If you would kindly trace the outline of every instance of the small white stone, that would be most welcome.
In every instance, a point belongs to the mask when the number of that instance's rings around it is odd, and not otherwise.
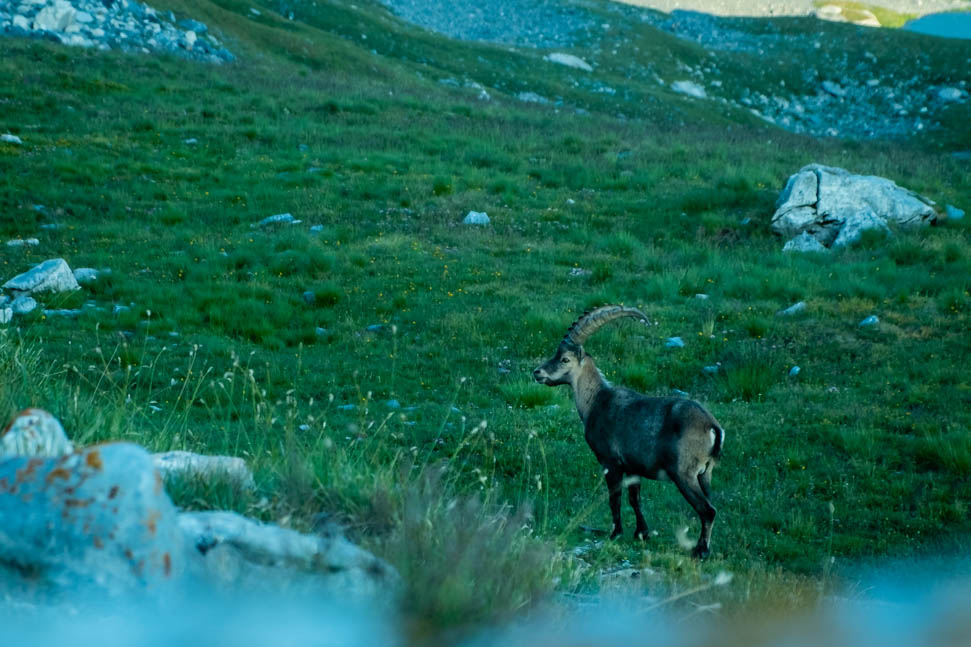
[[[0,141],[13,144],[22,145],[23,141],[18,136],[8,133],[0,135]]]
[[[464,224],[481,225],[487,225],[491,222],[486,212],[469,211],[463,221]]]

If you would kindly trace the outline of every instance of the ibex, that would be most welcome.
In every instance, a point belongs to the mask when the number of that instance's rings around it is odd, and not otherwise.
[[[636,317],[646,324],[647,316],[635,308],[612,305],[597,308],[584,314],[571,325],[553,357],[534,371],[535,381],[550,386],[570,384],[578,412],[585,429],[585,439],[604,470],[613,522],[612,539],[623,534],[621,518],[621,495],[626,476],[634,477],[628,488],[628,500],[636,516],[635,538],[647,539],[648,529],[639,504],[640,478],[672,481],[701,518],[701,535],[691,554],[701,559],[709,554],[711,529],[716,512],[710,500],[711,472],[722,451],[724,431],[714,417],[698,403],[688,399],[671,397],[648,397],[629,389],[611,386],[597,368],[592,357],[584,351],[583,344],[593,333],[607,323],[622,317]]]

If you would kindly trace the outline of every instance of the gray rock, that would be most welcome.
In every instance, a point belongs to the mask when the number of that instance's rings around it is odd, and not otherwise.
[[[314,304],[316,300],[316,296],[313,291],[307,290],[302,293],[302,298],[305,303],[309,305]]]
[[[709,300],[710,296],[708,294],[702,293],[698,293],[693,297],[697,300]]]
[[[177,24],[184,29],[193,31],[197,34],[205,34],[208,30],[208,26],[199,21],[193,19],[185,18],[186,19],[179,20]]]
[[[804,167],[789,179],[777,203],[777,208],[772,218],[772,230],[788,238],[807,232],[826,247],[834,243],[846,223],[850,222],[852,227],[875,226],[871,217],[859,215],[865,212],[882,221],[904,227],[917,227],[929,224],[937,218],[933,202],[886,179],[874,176],[854,175],[843,169],[813,164]],[[852,230],[843,239],[852,238]]]
[[[391,399],[387,401],[386,406],[390,409],[396,410],[401,408],[400,402],[396,399]]]
[[[9,247],[21,247],[34,246],[39,245],[39,240],[36,238],[29,238],[25,239],[12,239],[7,241],[6,244]]]
[[[316,336],[319,337],[325,337],[329,334],[329,330],[323,327],[316,327],[315,332]]]
[[[21,30],[30,32],[30,24],[27,18],[23,15],[18,14],[13,16],[12,22],[13,26]],[[0,136],[1,140],[4,136]]]
[[[828,252],[829,250],[820,242],[808,233],[804,231],[800,234],[786,243],[783,248],[783,252]]]
[[[837,83],[829,81],[822,81],[821,87],[823,91],[833,96],[840,98],[845,97],[847,93],[845,89]]]
[[[112,308],[112,314],[118,316],[116,315],[131,311],[131,307],[119,304],[114,304]]]
[[[30,270],[11,279],[4,284],[4,288],[14,291],[30,293],[36,293],[48,291],[59,292],[79,289],[79,286],[70,268],[65,260],[61,258],[46,260]]]
[[[385,327],[383,324],[371,324],[366,327],[366,330],[369,332],[375,333],[383,331]]]
[[[583,268],[575,267],[570,269],[569,276],[574,277],[578,277],[582,278],[584,277],[588,277],[592,275],[592,271]]]
[[[4,306],[0,306],[0,324],[6,324],[10,322],[13,316],[13,311],[11,307]]]
[[[294,218],[292,214],[288,213],[283,213],[267,217],[252,225],[253,228],[260,227],[264,227],[275,224],[289,224],[293,225],[298,224],[303,221]]]
[[[784,309],[777,312],[777,316],[792,316],[804,312],[807,308],[806,302],[800,301]]]
[[[0,461],[5,457],[15,456],[56,457],[72,453],[74,448],[59,421],[44,409],[31,408],[20,411],[0,434]]]
[[[339,405],[336,407],[338,410],[345,411],[352,411],[356,409],[356,405],[354,404],[345,404],[343,405]]]
[[[571,54],[559,52],[555,52],[542,57],[547,61],[583,70],[591,73],[593,70],[592,66],[581,58]]]
[[[76,280],[79,284],[86,284],[97,280],[99,274],[98,270],[91,268],[78,268],[73,271],[73,273]]]
[[[530,103],[548,104],[550,100],[545,97],[534,92],[528,91],[530,92],[521,92],[516,95],[516,98],[523,102]]]
[[[965,92],[959,88],[951,87],[944,87],[938,91],[937,95],[940,100],[947,102],[952,102],[959,101],[965,96]]]
[[[304,591],[320,591],[360,599],[384,597],[394,592],[400,582],[396,571],[386,563],[348,541],[335,527],[328,526],[320,534],[305,534],[270,524],[263,524],[232,512],[184,512],[178,516],[178,526],[186,544],[197,547],[190,568],[212,582],[233,589],[255,590],[280,589]]]
[[[10,305],[14,315],[22,315],[30,313],[38,307],[36,300],[27,295],[22,295],[13,300],[13,301]]]
[[[486,212],[469,211],[463,221],[464,224],[471,225],[487,225],[491,222]]]
[[[945,205],[945,214],[948,220],[953,220],[955,221],[960,220],[965,216],[965,211],[954,206],[949,204]]]
[[[54,0],[56,1],[44,7],[40,11],[34,18],[32,26],[33,30],[41,30],[51,32],[62,32],[74,23],[77,12],[69,3],[62,0]]]
[[[790,370],[788,374],[791,377],[796,377],[800,373],[801,369],[798,365],[794,365]]]
[[[20,137],[17,136],[10,133],[0,134],[0,141],[4,142],[19,145],[24,144]]]
[[[682,338],[678,337],[671,337],[666,340],[665,344],[667,348],[682,348],[686,345]]]
[[[198,143],[198,139],[193,137],[194,138],[187,138],[183,140],[183,143],[189,145],[194,145]]]
[[[887,235],[891,234],[889,228],[884,220],[877,217],[871,210],[863,210],[847,217],[842,226],[837,237],[832,244],[832,248],[839,248],[853,245],[859,241],[864,231],[871,230],[879,230],[884,231]]]
[[[0,594],[59,599],[91,588],[119,595],[149,588],[156,591],[173,583],[183,570],[187,554],[185,541],[177,525],[175,508],[163,490],[148,453],[143,448],[126,442],[91,447],[59,458],[15,457],[0,461],[0,516],[4,521],[0,536]]]
[[[233,483],[244,489],[255,489],[253,474],[242,458],[229,456],[214,456],[198,454],[186,451],[177,450],[152,455],[153,465],[165,479],[184,479],[206,481],[220,481]]]
[[[310,227],[309,231],[313,233],[320,233],[324,231],[324,226],[322,225],[314,225]]]
[[[713,365],[703,366],[703,372],[709,375],[713,375],[717,374],[720,370],[720,364]]]
[[[81,310],[77,309],[44,309],[43,314],[48,317],[58,317],[75,318],[81,314]]]
[[[702,99],[707,98],[706,90],[701,85],[689,80],[682,80],[671,83],[671,89],[678,93]]]
[[[868,327],[877,325],[880,321],[876,315],[870,315],[864,319],[859,323],[859,327]]]

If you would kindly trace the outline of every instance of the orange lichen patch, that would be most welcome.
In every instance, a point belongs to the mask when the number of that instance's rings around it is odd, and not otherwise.
[[[103,463],[100,457],[100,453],[96,450],[92,450],[87,453],[85,460],[86,464],[93,469],[100,471],[103,467]]]
[[[33,474],[36,470],[45,460],[41,458],[31,458],[24,467],[18,470],[15,474],[15,481],[19,482],[23,482],[31,479]]]
[[[119,491],[119,486],[115,485],[110,488],[108,495],[108,499],[114,499],[117,495]]]
[[[154,493],[159,496],[163,491],[164,487],[163,479],[157,470],[155,472],[155,482]]]
[[[160,511],[156,510],[149,511],[148,517],[145,524],[150,534],[154,535],[157,530],[157,522],[161,515]]]
[[[93,544],[95,548],[100,549],[104,548],[104,544],[103,540],[99,537],[94,535],[93,540]]]
[[[165,577],[168,577],[171,573],[171,558],[170,553],[167,552],[163,554],[163,572]]]
[[[82,499],[73,499],[65,499],[63,503],[66,508],[86,507],[94,503],[94,498]]]
[[[49,472],[45,480],[47,483],[51,483],[57,478],[61,478],[65,480],[69,479],[73,473],[67,469],[63,467],[57,467]]]

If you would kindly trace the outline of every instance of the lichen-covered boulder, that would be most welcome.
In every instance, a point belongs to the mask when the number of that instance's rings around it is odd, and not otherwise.
[[[0,459],[0,594],[46,599],[56,599],[88,590],[111,594],[165,587],[176,580],[183,570],[187,552],[183,536],[177,524],[177,514],[147,451],[131,443],[115,443],[91,447],[59,458],[17,456]]]
[[[58,457],[73,452],[74,448],[59,421],[46,411],[34,407],[20,411],[0,434],[0,460],[7,456]]]
[[[771,225],[773,231],[787,239],[792,239],[806,232],[827,248],[833,245],[849,222],[856,229],[874,228],[891,224],[905,228],[917,227],[933,223],[937,218],[934,202],[900,186],[885,178],[852,174],[844,169],[811,163],[790,177],[777,202]],[[847,232],[840,243],[852,242],[855,232]]]

